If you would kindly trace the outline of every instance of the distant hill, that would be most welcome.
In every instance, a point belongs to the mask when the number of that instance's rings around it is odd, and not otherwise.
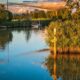
[[[29,1],[25,0],[22,2],[59,2],[64,0],[41,0]]]
[[[66,4],[67,3],[62,1],[60,2],[44,2],[32,3],[33,2],[25,3],[26,2],[22,3],[9,3],[9,5],[8,9],[13,13],[18,13],[19,14],[28,12],[26,11],[28,10],[30,11],[37,8],[38,9],[44,9],[48,10],[52,10],[56,9],[54,10],[59,9],[67,7],[65,6]],[[52,1],[54,0],[49,0]],[[57,1],[58,0],[56,0],[56,1]]]

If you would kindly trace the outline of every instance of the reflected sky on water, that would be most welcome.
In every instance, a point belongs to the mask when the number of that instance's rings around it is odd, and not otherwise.
[[[33,29],[35,30],[19,29],[14,29],[9,30],[0,30],[0,80],[80,80],[80,56],[78,53],[77,55],[73,54],[63,54],[65,55],[58,54],[56,60],[53,59],[53,54],[50,53],[50,51],[45,51],[42,49],[47,49],[48,47],[44,39],[44,30],[39,30]],[[39,51],[38,53],[38,50],[42,50],[41,52]],[[36,51],[37,49],[37,53]]]
[[[42,35],[43,31],[44,30],[30,30],[24,29],[26,30],[1,30],[0,33],[0,80],[52,80],[52,79],[47,69],[44,65],[43,62],[44,62],[46,57],[47,57],[49,52],[45,51],[47,52],[33,53],[33,51],[43,49],[48,48],[48,47],[43,39]]]

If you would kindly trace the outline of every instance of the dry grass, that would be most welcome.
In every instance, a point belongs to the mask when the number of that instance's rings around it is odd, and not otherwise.
[[[27,3],[22,5],[26,6],[33,7],[45,9],[51,9],[49,10],[55,9],[59,9],[67,7],[66,6],[66,2],[41,2],[39,3],[31,4],[27,4]]]

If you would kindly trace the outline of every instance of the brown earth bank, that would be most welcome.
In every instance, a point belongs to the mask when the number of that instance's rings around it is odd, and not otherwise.
[[[68,53],[62,54],[57,54],[56,56],[56,60],[59,59],[63,59],[64,60],[68,59],[73,60],[75,59],[80,60],[80,53],[78,51],[76,55],[76,53],[74,54],[75,53],[66,54]],[[49,58],[54,59],[54,54],[51,53],[49,56]]]
[[[64,53],[69,54],[80,54],[80,47],[67,47],[63,48],[57,48],[57,54],[66,54]],[[50,50],[51,53],[54,54],[54,47],[51,47]]]

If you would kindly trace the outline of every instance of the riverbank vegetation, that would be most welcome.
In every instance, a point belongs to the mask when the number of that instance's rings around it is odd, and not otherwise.
[[[76,20],[67,20],[63,21],[64,22],[60,21],[52,22],[47,29],[47,36],[46,40],[50,47],[54,47],[54,42],[51,40],[54,40],[54,34],[53,36],[54,32],[54,28],[56,28],[57,32],[56,34],[57,42],[57,49],[62,52],[63,52],[63,53],[68,51],[73,52],[75,53],[76,51],[80,52],[80,20],[74,21]]]
[[[35,23],[39,21],[41,21],[43,24],[42,25],[45,26],[47,25],[43,25],[46,24],[47,24],[47,21],[49,24],[49,22],[53,21],[62,20],[62,21],[76,19],[80,19],[80,15],[79,17],[80,13],[80,8],[77,6],[79,6],[76,2],[75,4],[68,2],[67,6],[69,7],[57,10],[49,10],[45,11],[36,9],[35,10],[30,12],[31,11],[26,11],[26,13],[22,14],[14,14],[7,10],[6,10],[4,6],[2,5],[0,9],[0,25],[9,26],[14,25],[18,25],[14,27],[23,26],[27,26],[25,25],[30,26],[32,22],[33,24],[35,21]]]
[[[40,22],[41,26],[47,26],[51,20],[51,19],[47,17],[45,17],[46,16],[44,11],[38,11],[36,12],[36,10],[34,12],[31,12],[29,13],[28,11],[26,14],[13,14],[10,11],[7,11],[7,10],[3,9],[0,10],[0,24],[1,26],[7,26],[7,27],[31,27],[34,22],[35,24],[39,24]],[[45,15],[45,16],[44,16]]]
[[[47,42],[50,47],[51,52],[53,52],[54,42],[54,29],[55,27],[57,31],[56,35],[57,41],[57,52],[62,53],[70,53],[68,52],[73,53],[80,53],[80,8],[76,6],[78,5],[76,4],[75,3],[76,7],[72,6],[73,5],[74,5],[73,3],[72,5],[70,5],[68,9],[60,10],[60,12],[57,12],[56,20],[55,21],[53,20],[50,24],[47,29],[47,32],[46,37],[47,35],[46,40]],[[56,16],[54,16],[53,19],[56,19],[54,17]]]

